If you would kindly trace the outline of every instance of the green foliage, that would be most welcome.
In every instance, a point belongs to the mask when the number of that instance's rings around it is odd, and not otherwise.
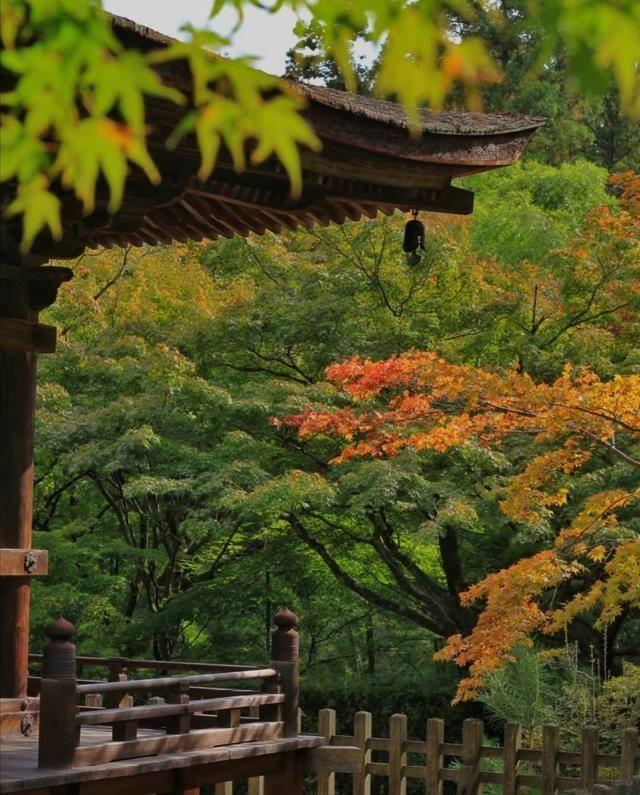
[[[566,357],[596,362],[605,374],[628,365],[634,342],[604,318],[589,319],[559,337],[542,356],[512,321],[530,316],[531,282],[512,246],[521,218],[510,209],[519,202],[536,212],[551,244],[562,248],[584,235],[585,217],[596,204],[618,205],[605,191],[602,171],[585,162],[558,169],[532,163],[478,183],[477,215],[468,220],[428,217],[428,252],[419,268],[408,269],[400,247],[403,218],[397,217],[287,235],[154,250],[102,252],[81,258],[47,319],[61,328],[58,354],[41,360],[38,423],[36,543],[50,550],[52,575],[36,585],[33,628],[35,649],[48,613],[61,608],[78,626],[81,651],[250,662],[265,658],[265,614],[286,603],[302,615],[303,665],[310,709],[320,705],[322,691],[346,707],[410,708],[387,683],[403,665],[402,681],[434,680],[430,657],[438,638],[473,621],[473,613],[460,608],[457,595],[467,584],[535,549],[540,537],[534,529],[515,528],[499,511],[498,502],[507,479],[529,454],[526,442],[497,454],[472,445],[444,454],[408,454],[391,461],[360,461],[340,467],[326,466],[338,449],[322,437],[303,443],[271,418],[298,412],[310,403],[337,407],[342,401],[322,380],[326,365],[357,353],[377,358],[425,344],[458,361],[509,366],[519,355],[534,374],[560,372]],[[531,230],[542,261],[540,274],[577,274],[581,259],[550,252]],[[604,455],[573,488],[588,493],[595,482],[609,486],[619,476]],[[433,709],[441,713],[454,685],[449,670],[441,669],[442,693]],[[573,302],[588,293],[591,285],[571,276],[566,289]],[[631,265],[621,263],[616,278],[629,285]],[[568,310],[560,302],[555,309],[560,325]],[[619,649],[631,639],[609,639]],[[425,701],[414,707],[421,717]]]
[[[153,184],[162,178],[146,146],[145,97],[159,97],[185,107],[185,114],[166,142],[170,149],[185,135],[194,132],[202,154],[198,176],[204,180],[214,168],[220,147],[225,144],[237,169],[244,169],[248,151],[255,164],[275,155],[289,174],[293,195],[301,186],[300,147],[316,148],[320,143],[300,115],[301,101],[276,78],[255,70],[251,58],[228,60],[217,55],[228,42],[211,29],[184,28],[186,40],[147,52],[123,49],[98,3],[82,0],[2,0],[2,65],[14,82],[3,96],[1,180],[13,182],[7,213],[23,217],[23,250],[28,251],[40,230],[47,229],[55,239],[61,236],[59,188],[73,191],[87,214],[94,209],[96,187],[102,177],[109,187],[109,212],[117,211],[131,166],[139,167]],[[294,76],[327,78],[331,82],[399,99],[414,122],[418,106],[440,107],[450,100],[478,110],[484,90],[493,110],[514,109],[537,110],[553,119],[552,133],[543,144],[556,162],[570,152],[598,149],[606,166],[634,162],[638,130],[627,125],[616,107],[633,120],[640,116],[640,92],[637,66],[640,44],[640,14],[636,0],[622,0],[614,6],[604,0],[553,0],[540,7],[534,2],[475,4],[466,0],[421,2],[355,0],[346,5],[340,0],[281,0],[261,8],[275,13],[286,5],[311,19],[309,30],[301,30],[301,43],[327,55],[300,63],[293,54],[289,62]],[[189,96],[162,82],[154,66],[186,60],[194,86]],[[353,59],[353,43],[362,38],[380,49],[373,69],[368,70]],[[229,4],[237,10],[241,24],[243,5],[254,0],[215,0],[212,18]],[[583,95],[607,95],[603,103],[575,101],[576,90]],[[566,74],[573,88],[567,89],[560,75]],[[571,112],[564,113],[568,98]]]

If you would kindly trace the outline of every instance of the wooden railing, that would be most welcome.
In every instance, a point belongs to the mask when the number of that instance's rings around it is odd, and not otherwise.
[[[174,753],[243,742],[272,740],[297,735],[298,677],[296,617],[287,611],[282,611],[274,618],[277,628],[272,637],[272,661],[269,666],[259,667],[234,665],[77,657],[70,639],[74,628],[62,619],[54,622],[47,628],[50,641],[43,655],[31,655],[32,662],[42,663],[42,677],[32,677],[32,688],[40,693],[39,767],[67,768],[159,754]],[[173,670],[190,669],[200,673],[133,679],[128,679],[128,672],[137,669]],[[105,666],[109,672],[109,680],[80,680],[75,673],[77,664],[95,667]],[[102,743],[95,734],[96,727],[110,727],[111,737]],[[95,731],[90,743],[82,743],[82,728]],[[241,689],[234,686],[252,681],[260,683],[257,689]]]
[[[559,790],[601,791],[617,781],[635,785],[640,793],[638,729],[629,728],[623,732],[620,754],[599,753],[598,727],[584,727],[579,750],[561,751],[559,726],[551,725],[543,727],[541,744],[538,748],[522,747],[520,725],[506,724],[502,746],[490,745],[484,741],[484,727],[481,721],[470,719],[463,722],[462,743],[445,742],[445,727],[443,719],[433,718],[427,721],[425,739],[415,740],[408,737],[406,715],[399,714],[391,716],[387,737],[374,736],[372,730],[372,715],[366,711],[355,714],[353,734],[345,735],[336,734],[336,713],[330,709],[320,710],[318,718],[318,733],[324,737],[329,745],[358,747],[359,751],[358,772],[352,774],[352,795],[370,795],[373,777],[381,777],[386,780],[389,795],[405,795],[408,780],[416,780],[422,784],[417,791],[431,795],[442,795],[444,781],[456,784],[459,795],[477,795],[483,784],[501,785],[503,795],[515,795],[523,788],[532,788],[544,795],[551,795]],[[330,771],[318,776],[316,786],[317,795],[332,795],[336,792],[334,775]],[[605,767],[616,773],[605,778],[598,772]]]

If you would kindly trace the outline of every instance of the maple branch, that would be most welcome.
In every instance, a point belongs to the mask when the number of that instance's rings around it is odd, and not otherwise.
[[[302,540],[319,555],[337,579],[344,585],[370,603],[388,612],[399,615],[440,636],[444,636],[448,633],[434,621],[421,612],[417,610],[390,599],[372,590],[363,584],[358,582],[345,571],[330,553],[325,545],[312,535],[297,517],[293,514],[284,514],[280,517],[288,522]]]
[[[595,434],[585,430],[583,433],[593,439],[630,465],[636,468],[640,468],[640,461],[633,458],[621,450],[612,443],[602,439]]]

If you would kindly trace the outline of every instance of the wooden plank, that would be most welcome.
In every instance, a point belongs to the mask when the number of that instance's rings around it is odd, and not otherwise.
[[[585,726],[582,731],[581,764],[582,773],[581,778],[581,788],[587,792],[596,784],[597,774],[598,727],[594,726]]]
[[[54,327],[17,318],[2,316],[0,320],[0,349],[45,354],[55,352],[57,331]]]
[[[48,574],[48,551],[44,550],[5,548],[0,548],[0,576],[18,576],[22,577],[41,576]]]
[[[5,712],[0,713],[0,743],[11,737],[16,737],[36,735],[38,731],[39,721],[39,711],[32,711],[21,710],[13,712]]]
[[[331,741],[332,737],[336,734],[336,714],[334,709],[323,709],[319,711],[318,722],[319,734],[325,738],[328,745]],[[322,770],[312,772],[318,772],[317,785],[317,791],[318,795],[335,795],[335,774],[332,772],[322,772]],[[325,770],[331,770],[331,768],[325,768]]]
[[[242,743],[261,740],[277,739],[283,736],[283,726],[281,722],[248,724],[235,728],[223,728],[193,731],[188,734],[178,734],[121,742],[112,742],[101,745],[77,748],[73,760],[74,767],[99,764],[124,759],[162,754],[171,754],[236,743]]]
[[[39,707],[39,701],[37,698],[29,697],[21,697],[19,698],[0,698],[0,715],[7,713],[11,713],[19,711],[38,711]]]
[[[404,747],[407,737],[407,716],[403,714],[396,714],[391,716],[389,726],[389,795],[406,795],[406,779],[403,773],[403,769],[406,765],[407,761],[407,756]]]
[[[389,763],[373,762],[369,762],[366,767],[366,770],[369,775],[389,776]]]
[[[353,735],[344,735],[334,734],[330,739],[329,744],[334,745],[349,746],[354,745],[355,739]]]
[[[553,795],[556,789],[557,763],[557,753],[559,746],[559,727],[555,725],[545,725],[543,728],[541,785],[542,795]]]
[[[331,792],[335,792],[335,773],[356,773],[360,767],[360,749],[356,747],[340,746],[327,746],[305,750],[300,759],[300,766],[303,773],[318,773],[318,783],[322,777],[333,776],[334,786]],[[318,785],[318,792],[321,791]]]
[[[79,740],[79,727],[76,723],[76,686],[74,681],[42,679],[40,697],[40,726],[38,750],[38,765],[42,768],[64,768],[72,766],[75,750]]]
[[[639,733],[637,728],[628,728],[623,732],[621,750],[620,775],[621,779],[625,781],[629,781],[635,776],[636,760],[640,757],[639,748]]]
[[[518,783],[518,753],[520,749],[522,737],[521,725],[513,723],[508,723],[505,727],[504,738],[503,773],[503,795],[517,795]]]
[[[442,781],[439,777],[439,771],[444,765],[444,759],[441,748],[444,740],[444,720],[436,718],[431,718],[427,720],[426,744],[426,768],[425,772],[426,788],[429,795],[442,795]]]
[[[482,746],[484,731],[482,722],[474,719],[466,719],[463,723],[463,748],[462,759],[464,776],[459,791],[460,795],[480,795],[482,790],[479,779]]]
[[[273,678],[277,677],[277,671],[272,668],[255,669],[183,676],[165,677],[124,681],[101,682],[78,685],[78,694],[139,691],[160,690],[176,686],[179,682],[191,685],[222,681],[229,681],[264,678]]]
[[[371,713],[364,711],[358,711],[354,718],[354,745],[358,747],[360,751],[360,762],[358,770],[353,776],[352,795],[371,795],[371,777],[367,769],[371,761],[372,754],[368,747],[372,732],[372,717]]]

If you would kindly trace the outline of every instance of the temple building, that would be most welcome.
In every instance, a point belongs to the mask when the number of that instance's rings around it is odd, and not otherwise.
[[[88,217],[72,193],[59,189],[63,210],[63,234],[59,241],[41,233],[27,256],[19,253],[20,223],[2,218],[0,262],[2,285],[1,315],[0,468],[0,721],[2,760],[0,791],[60,794],[198,792],[201,785],[264,775],[264,794],[299,792],[304,771],[352,768],[349,747],[339,752],[322,739],[297,733],[298,670],[296,617],[283,610],[277,616],[271,662],[253,666],[114,659],[77,658],[84,666],[103,667],[105,680],[78,680],[72,627],[61,618],[51,622],[43,661],[33,648],[32,662],[41,675],[29,676],[29,614],[31,578],[47,575],[47,553],[32,548],[33,452],[37,355],[55,352],[56,330],[38,321],[38,313],[54,302],[59,287],[73,277],[70,268],[45,263],[76,258],[88,249],[165,244],[280,231],[359,219],[397,210],[466,214],[473,212],[473,193],[451,184],[456,178],[514,164],[543,120],[521,116],[422,110],[417,134],[411,134],[406,113],[397,104],[316,86],[291,84],[307,101],[303,114],[322,143],[321,151],[302,150],[302,191],[292,198],[286,172],[276,159],[235,172],[229,155],[222,150],[211,177],[201,182],[197,176],[201,156],[194,136],[186,137],[170,152],[164,143],[184,111],[161,98],[147,98],[148,148],[162,175],[161,183],[153,187],[142,172],[132,167],[119,211],[109,214],[106,185],[99,188],[95,209]],[[144,51],[171,43],[167,37],[115,15],[111,23],[123,46]],[[158,66],[162,79],[188,93],[191,79],[186,62]],[[15,184],[3,183],[3,206],[15,191]],[[141,670],[152,678],[124,678]]]

